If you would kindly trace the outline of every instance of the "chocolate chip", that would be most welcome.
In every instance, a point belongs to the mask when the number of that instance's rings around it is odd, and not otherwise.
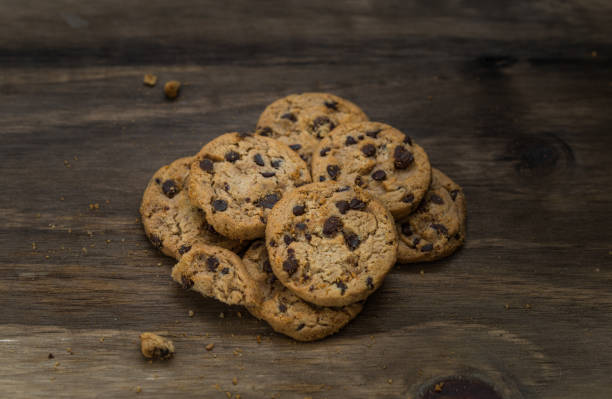
[[[421,252],[428,252],[433,250],[433,245],[432,243],[428,243],[421,248]]]
[[[267,273],[273,273],[269,260],[265,260],[263,264],[263,271]]]
[[[228,205],[226,200],[219,199],[218,200],[214,200],[212,204],[214,209],[221,212],[226,210]]]
[[[299,266],[299,264],[297,260],[291,253],[288,258],[283,262],[282,267],[285,272],[290,276],[294,274],[297,270]]]
[[[256,201],[256,205],[268,209],[272,209],[274,205],[278,202],[280,198],[277,194],[268,194]]]
[[[308,162],[308,157],[306,155],[302,154],[300,154],[300,157],[303,161]]]
[[[406,236],[410,236],[413,234],[410,223],[406,222],[401,225],[401,230],[402,234]]]
[[[450,195],[453,201],[455,201],[457,196],[459,192],[459,190],[452,190],[450,193]]]
[[[258,134],[262,136],[268,136],[273,132],[271,128],[266,126],[267,127],[258,128],[257,133]]]
[[[403,140],[403,144],[404,143],[411,145],[413,144],[412,139],[408,136],[406,134]]]
[[[345,295],[344,294],[347,288],[346,284],[342,281],[336,281],[335,284],[341,291],[341,295]]]
[[[324,126],[325,125],[329,125],[329,130],[333,130],[335,126],[327,116],[320,116],[316,118],[315,118],[313,122],[313,130],[318,131],[320,127]]]
[[[358,248],[361,242],[359,238],[356,234],[352,233],[348,234],[344,235],[345,242],[348,247],[351,251],[353,251]]]
[[[290,245],[295,239],[292,237],[286,234],[285,234],[283,238],[284,241],[286,245]]]
[[[304,230],[308,227],[307,226],[305,223],[300,222],[295,225],[296,229],[304,231],[302,230]]]
[[[328,165],[326,169],[328,174],[332,180],[336,180],[338,175],[340,171],[340,169],[338,165]]]
[[[349,204],[348,201],[343,200],[336,202],[336,204],[335,204],[341,214],[345,214],[349,208]]]
[[[162,190],[165,195],[169,198],[173,198],[180,190],[179,188],[173,180],[170,179],[165,181],[162,185]]]
[[[266,224],[267,222],[267,221],[266,217],[262,216],[259,217],[261,223]]]
[[[297,151],[302,148],[301,144],[292,144],[288,146],[292,149],[292,150]]]
[[[352,198],[349,204],[349,205],[351,209],[356,210],[363,210],[367,205],[365,202],[357,198]]]
[[[276,173],[274,172],[261,172],[260,174],[265,178],[269,178],[275,176]]]
[[[162,239],[154,235],[151,235],[149,238],[154,247],[158,248],[162,248]]]
[[[330,147],[326,147],[320,150],[320,156],[324,157],[324,156],[328,155],[327,154],[331,149]]]
[[[299,216],[304,214],[305,212],[305,206],[301,205],[297,205],[293,207],[292,211],[295,216]]]
[[[162,183],[160,182],[162,181],[158,178],[155,178],[155,182],[158,184]]]
[[[448,229],[443,224],[439,224],[436,223],[432,224],[431,223],[431,228],[432,228],[438,232],[438,233],[442,233],[444,235],[448,236]]]
[[[194,284],[194,282],[189,278],[185,276],[181,276],[181,281],[183,288],[187,289],[192,287]]]
[[[337,192],[343,192],[351,190],[349,186],[343,186],[345,187],[341,187],[335,190]]]
[[[343,221],[342,223],[341,219],[335,216],[330,216],[324,223],[323,230],[323,234],[329,237],[331,237],[335,236],[338,232],[342,230],[343,226]]]
[[[259,166],[265,166],[265,163],[261,155],[262,154],[255,154],[253,158],[254,162]]]
[[[353,145],[357,143],[357,141],[351,136],[347,136],[345,143],[346,146]]]
[[[278,168],[280,166],[281,160],[272,160],[271,162],[271,166],[274,168]]]
[[[297,120],[296,116],[292,113],[286,113],[281,116],[282,119],[287,119],[291,121],[292,122],[296,122]]]
[[[287,311],[287,308],[285,304],[281,303],[279,303],[278,306],[279,311],[283,313]]]
[[[215,272],[217,269],[220,263],[219,259],[217,257],[213,256],[209,256],[206,260],[206,264],[207,270],[211,272]]]
[[[403,146],[399,145],[395,147],[394,154],[394,165],[396,169],[407,169],[414,160],[413,154]]]
[[[366,132],[366,135],[373,138],[377,138],[378,134],[383,130],[381,129],[375,129],[377,130],[373,130]]]
[[[373,281],[372,277],[367,277],[366,282],[367,288],[371,290],[374,289]]]
[[[378,181],[382,181],[386,180],[386,172],[382,170],[376,170],[371,176],[374,180]]]
[[[236,152],[231,150],[225,154],[225,160],[232,163],[240,159],[240,154],[239,154]]]
[[[402,202],[407,203],[412,203],[414,200],[414,195],[411,193],[408,194],[402,198]]]
[[[309,233],[305,233],[305,238],[309,241],[311,241],[312,237],[313,236]]]
[[[361,149],[362,153],[367,157],[371,157],[375,155],[376,153],[376,147],[372,144],[367,144],[361,147]]]
[[[276,241],[272,240],[270,240],[269,245],[272,247],[276,247],[277,245]]]
[[[337,105],[338,107],[338,102],[337,102],[333,100],[327,100],[329,101],[325,101],[324,104],[326,107],[332,109],[336,111],[338,110]]]
[[[436,204],[438,204],[440,205],[444,203],[443,199],[441,197],[436,194],[432,194],[430,198],[430,201]]]
[[[415,237],[413,240],[413,244],[414,246],[418,245],[418,244],[420,241],[420,237]]]
[[[226,267],[222,269],[221,272],[221,273],[225,275],[229,273],[229,268]]]
[[[201,161],[200,161],[199,165],[202,170],[208,172],[208,173],[212,173],[214,169],[214,165],[213,161],[207,158],[206,158]]]
[[[364,135],[359,135],[358,138],[358,140],[363,140],[364,139]]]
[[[299,331],[305,327],[305,324],[303,323],[301,323],[297,326],[296,331]]]
[[[230,186],[226,181],[223,185],[223,187],[224,191],[229,192],[230,188]]]
[[[354,181],[355,185],[358,186],[362,186],[363,184],[363,182],[360,176],[357,176]]]
[[[190,245],[182,245],[178,250],[179,254],[182,255],[188,252],[193,247]]]

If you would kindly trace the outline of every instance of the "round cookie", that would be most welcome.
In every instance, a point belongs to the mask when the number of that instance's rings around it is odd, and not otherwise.
[[[306,301],[321,306],[343,306],[363,300],[378,288],[395,262],[398,242],[394,221],[389,211],[377,200],[355,186],[344,186],[334,182],[322,182],[299,187],[287,194],[272,210],[266,230],[266,243],[272,270],[282,284]]]
[[[172,269],[172,278],[186,289],[192,289],[207,297],[211,297],[230,305],[248,305],[256,303],[256,294],[247,272],[240,258],[232,252],[220,247],[201,244],[195,244],[189,252],[182,256],[180,260]]]
[[[256,134],[269,136],[279,140],[298,152],[305,161],[310,162],[311,157],[318,144],[319,140],[327,136],[330,131],[341,124],[369,120],[362,110],[350,101],[328,93],[302,93],[292,95],[279,99],[268,105],[261,115],[257,124]]]
[[[232,250],[239,250],[245,245],[237,240],[232,240],[220,235],[207,223],[203,212],[191,204],[186,189],[191,163],[194,157],[185,157],[174,161],[170,164],[159,169],[150,180],[143,196],[140,208],[141,220],[149,240],[166,255],[178,259],[192,247],[196,242],[220,246]]]
[[[247,240],[263,237],[267,216],[273,206],[287,191],[311,181],[310,174],[304,161],[293,151],[283,144],[270,138],[236,133],[227,133],[213,140],[203,147],[195,157],[191,165],[191,177],[189,181],[189,195],[192,203],[203,210],[209,223],[222,235],[235,239]]]
[[[431,168],[428,157],[424,150],[412,141],[412,139],[391,126],[377,122],[362,122],[341,125],[319,143],[312,161],[312,173],[314,181],[334,180],[346,185],[356,185],[364,189],[384,204],[396,218],[405,216],[415,209],[429,187],[431,175]]]
[[[255,317],[265,320],[275,331],[291,337],[299,341],[314,341],[336,333],[358,314],[363,309],[363,303],[357,303],[342,307],[335,308],[329,307],[321,307],[307,303],[291,292],[278,281],[273,273],[269,262],[264,240],[256,240],[249,248],[243,257],[243,263],[252,280],[258,286],[257,290],[261,295],[257,305],[246,307]]]
[[[431,261],[443,258],[455,252],[464,242],[466,231],[466,202],[462,188],[437,169],[433,168],[431,186],[417,210],[405,219],[396,223],[399,236],[398,257],[398,262],[407,263]]]

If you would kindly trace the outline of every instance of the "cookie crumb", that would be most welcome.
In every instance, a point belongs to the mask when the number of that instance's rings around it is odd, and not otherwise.
[[[209,343],[211,344],[206,345],[205,349],[208,351],[214,350],[213,349],[215,345],[214,343]]]
[[[425,272],[422,268],[420,271],[420,275],[422,276],[426,273]]]
[[[64,195],[63,197],[62,195],[60,198],[61,201],[64,201],[65,199]]]
[[[72,355],[74,354],[71,348],[69,347],[67,349],[66,347],[67,354],[68,352],[71,356]]]
[[[434,391],[437,392],[441,392],[444,385],[444,382],[440,382],[440,383],[435,384]]]
[[[227,398],[231,398],[232,396],[231,392],[227,391],[225,392],[227,397]]]
[[[180,90],[181,84],[179,81],[173,80],[172,81],[168,81],[164,86],[164,92],[167,98],[170,99],[175,99],[178,95]]]
[[[237,313],[238,318],[242,318],[242,314],[239,310]]]
[[[261,344],[262,340],[261,335],[257,335],[256,338],[258,344]]]
[[[525,304],[525,309],[529,310],[530,309],[532,308],[532,305],[530,304]]]
[[[174,352],[174,346],[171,340],[167,340],[160,336],[149,332],[145,332],[140,335],[141,345],[141,351],[144,357],[150,359],[167,359],[173,356]]]
[[[157,76],[153,74],[149,73],[147,73],[144,75],[143,82],[146,86],[153,87],[156,85],[157,81]]]
[[[224,312],[222,312],[219,314],[219,318],[224,318],[225,317]]]
[[[234,377],[232,380],[232,384],[235,385],[239,384],[238,383],[238,381],[237,377]]]
[[[505,304],[504,306],[507,311],[510,307],[510,305],[509,304]]]
[[[141,386],[136,386],[135,391],[137,393],[141,393],[142,391],[142,390]]]
[[[193,317],[195,313],[194,312],[193,310],[189,310],[188,312],[188,316],[191,317]]]
[[[596,51],[592,51],[591,54],[592,57],[596,57],[598,56],[598,52]]]
[[[99,340],[100,343],[103,343],[105,339],[104,337],[101,337]]]
[[[388,384],[392,384],[393,382],[393,380],[391,379],[389,379],[387,380]]]

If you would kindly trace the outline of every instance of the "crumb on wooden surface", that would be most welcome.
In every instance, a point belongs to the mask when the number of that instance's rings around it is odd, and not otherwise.
[[[237,377],[233,377],[232,382],[233,385],[237,385],[238,384],[238,380]]]
[[[194,312],[193,310],[189,310],[188,312],[188,316],[191,317],[193,317],[195,313]]]
[[[440,383],[435,384],[434,389],[435,392],[441,392],[444,385],[444,382],[440,382]]]
[[[174,346],[171,340],[166,339],[156,334],[145,332],[140,335],[141,345],[141,351],[144,357],[150,359],[167,359],[173,356],[174,352]]]
[[[151,73],[146,73],[143,78],[143,83],[147,86],[152,87],[156,85],[157,81],[157,76]]]
[[[210,343],[206,345],[205,348],[208,352],[209,351],[213,350],[215,344],[214,343]]]
[[[180,82],[175,80],[171,80],[171,81],[166,82],[164,86],[164,92],[167,98],[170,99],[175,99],[178,95],[180,90],[181,84]]]
[[[136,386],[135,388],[135,392],[138,393],[142,392],[142,390],[141,386]]]

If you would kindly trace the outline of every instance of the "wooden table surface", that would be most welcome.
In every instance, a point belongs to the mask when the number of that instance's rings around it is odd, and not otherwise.
[[[490,384],[503,398],[611,398],[612,394],[612,2],[600,0],[491,2],[487,1],[291,1],[287,2],[211,1],[7,1],[0,3],[0,336],[0,398],[76,397],[81,398],[165,397],[256,398],[417,398],[439,380],[462,376],[476,398],[493,397],[475,383]],[[429,264],[395,267],[381,288],[368,301],[362,314],[335,336],[316,343],[295,343],[244,312],[181,289],[168,275],[174,261],[157,253],[146,239],[138,219],[138,206],[147,181],[157,168],[181,156],[194,154],[205,142],[226,131],[252,129],[260,112],[275,98],[300,91],[328,91],[353,100],[374,120],[384,121],[410,134],[428,151],[432,162],[464,187],[468,201],[468,237],[465,247],[449,259]],[[138,334],[151,330],[173,338],[178,353],[171,361],[148,363],[139,353]],[[172,78],[185,84],[177,102],[164,100],[161,85]],[[153,89],[141,84],[144,72],[157,73],[161,82]]]

